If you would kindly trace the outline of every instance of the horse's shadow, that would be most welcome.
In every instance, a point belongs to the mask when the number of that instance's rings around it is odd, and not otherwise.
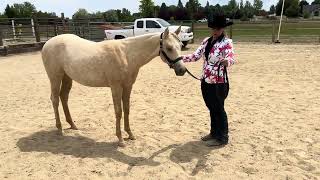
[[[141,157],[136,157],[130,156],[122,152],[118,151],[118,147],[116,142],[96,142],[95,140],[81,136],[61,136],[56,133],[58,132],[54,130],[52,131],[43,131],[37,132],[31,135],[18,140],[17,145],[22,152],[50,152],[54,154],[59,154],[70,155],[81,158],[110,158],[129,165],[128,169],[131,170],[135,166],[157,166],[161,164],[153,160],[158,155],[172,149],[170,156],[171,161],[178,164],[191,162],[193,159],[197,159],[197,164],[190,175],[196,175],[200,170],[204,169],[207,160],[207,156],[214,148],[209,148],[199,141],[191,141],[182,145],[178,144],[173,144],[163,148],[160,150],[153,153],[149,158]]]
[[[82,136],[64,136],[58,135],[56,130],[51,131],[43,131],[37,132],[29,136],[22,138],[18,140],[17,145],[22,152],[50,152],[54,154],[58,154],[71,155],[75,157],[84,158],[105,158],[105,157],[113,159],[116,161],[124,163],[130,166],[137,166],[141,165],[155,166],[160,165],[160,163],[152,160],[153,159],[142,157],[133,157],[126,154],[122,152],[118,151],[118,147],[116,142],[96,142],[95,140]]]

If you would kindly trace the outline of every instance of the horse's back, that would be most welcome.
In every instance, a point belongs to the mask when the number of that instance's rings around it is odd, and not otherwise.
[[[49,40],[44,46],[42,52],[42,56],[44,65],[48,73],[53,75],[51,76],[55,76],[60,73],[66,74],[72,79],[76,81],[81,84],[88,86],[106,86],[108,83],[108,77],[106,75],[109,70],[108,69],[113,67],[115,54],[110,53],[107,61],[103,51],[104,51],[99,43],[94,42],[83,39],[75,35],[69,34],[63,34],[55,37]]]

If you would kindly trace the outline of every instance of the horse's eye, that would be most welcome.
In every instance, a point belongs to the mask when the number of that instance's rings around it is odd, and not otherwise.
[[[170,47],[166,49],[169,51],[171,51],[174,50]]]

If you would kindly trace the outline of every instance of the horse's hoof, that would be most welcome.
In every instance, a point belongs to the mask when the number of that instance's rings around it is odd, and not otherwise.
[[[75,126],[71,126],[70,129],[74,130],[78,130],[79,129]]]
[[[132,140],[136,140],[135,136],[131,135],[133,136],[129,136],[129,139]]]
[[[125,146],[124,142],[118,142],[118,146],[121,147],[125,147]]]

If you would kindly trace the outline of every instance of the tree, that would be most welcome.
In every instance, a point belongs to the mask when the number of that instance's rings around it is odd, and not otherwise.
[[[254,13],[254,9],[251,3],[249,2],[251,1],[246,1],[244,8],[245,13],[246,17],[251,18],[253,17]]]
[[[11,7],[7,4],[7,5],[5,9],[5,13],[4,13],[8,18],[12,18],[16,17],[16,13],[12,7]]]
[[[240,10],[243,10],[244,9],[244,5],[243,0],[241,0],[240,3],[239,7],[240,5]]]
[[[320,0],[314,0],[311,4],[313,5],[318,4],[320,4]]]
[[[161,18],[165,20],[169,20],[170,19],[169,10],[165,3],[162,3],[161,7],[160,8],[159,14],[159,18]]]
[[[10,18],[23,18],[32,17],[33,14],[37,12],[37,11],[34,5],[29,2],[25,2],[20,4],[18,3],[16,3],[11,6],[7,5],[5,9],[5,15]]]
[[[191,19],[195,19],[195,14],[197,14],[199,10],[199,9],[201,6],[198,0],[190,0],[186,3],[186,7],[188,11],[188,12],[190,15]]]
[[[229,18],[237,18],[235,19],[241,18],[237,16],[239,16],[239,8],[238,4],[236,0],[230,0],[227,6],[224,6],[225,13],[226,13]]]
[[[142,16],[147,18],[148,17],[154,17],[154,5],[155,7],[153,0],[140,0],[139,10],[140,10]]]
[[[139,11],[139,13],[133,13],[132,15],[133,19],[137,19],[142,17],[142,15]]]
[[[110,9],[112,10],[109,10],[105,12],[104,11],[104,15],[105,21],[110,22],[118,22],[119,20],[118,14],[117,10],[116,10]],[[121,9],[120,12],[121,14]]]
[[[281,15],[282,5],[283,4],[283,0],[279,0],[276,6],[276,14],[277,16]],[[294,0],[285,0],[284,7],[283,11],[286,16],[286,10],[290,7]]]
[[[178,1],[178,6],[176,7],[183,9],[184,7],[182,2],[181,1],[181,0]]]
[[[176,13],[177,7],[173,5],[172,5],[168,7],[169,19],[171,20],[175,20],[176,18]]]
[[[306,19],[310,18],[311,14],[309,12],[306,12],[303,14],[303,18]]]
[[[259,11],[262,9],[263,5],[263,1],[261,0],[254,0],[253,6],[255,11],[255,15],[258,15]]]
[[[300,8],[299,7],[299,0],[285,0],[284,7],[284,15],[291,17],[297,17],[297,13],[299,15]],[[276,14],[279,15],[281,14],[282,6],[283,2],[284,1],[280,0],[279,1],[276,7]],[[291,7],[290,10],[287,11],[287,10],[290,6]]]
[[[128,9],[124,8],[123,8],[121,13],[121,17],[119,17],[119,19],[125,22],[130,22],[134,20],[133,16],[132,16],[130,11]]]
[[[160,10],[160,6],[156,5],[155,7],[154,5],[154,17],[158,17],[159,15]]]
[[[33,14],[37,12],[35,6],[29,2],[25,2],[21,4],[16,3],[11,7],[15,12],[17,17],[22,17],[20,18],[24,17],[24,18],[28,17],[32,17]]]
[[[293,0],[291,6],[290,4],[289,8],[286,9],[285,14],[286,16],[291,17],[298,17],[299,15],[300,8],[299,7],[299,0]]]
[[[276,10],[275,5],[271,5],[269,12],[269,14],[275,14]]]
[[[206,4],[204,12],[206,17],[208,17],[208,16],[210,12],[210,5],[208,1],[207,0],[207,4]]]
[[[39,11],[36,13],[37,17],[42,18],[56,18],[59,17],[55,14],[57,13],[51,12],[45,12]]]
[[[191,18],[189,17],[187,9],[185,8],[184,7],[181,1],[182,0],[179,0],[176,10],[175,15],[175,19],[178,20],[187,20]]]
[[[299,4],[300,10],[300,14],[303,14],[303,8],[305,5],[309,5],[309,4],[306,0],[302,0],[302,2],[301,0]],[[307,14],[306,16],[308,16]],[[304,15],[304,17],[305,17],[305,16]]]
[[[72,19],[85,19],[90,17],[90,15],[86,9],[83,8],[79,8],[81,9],[77,9],[79,10],[77,11],[73,14]]]

